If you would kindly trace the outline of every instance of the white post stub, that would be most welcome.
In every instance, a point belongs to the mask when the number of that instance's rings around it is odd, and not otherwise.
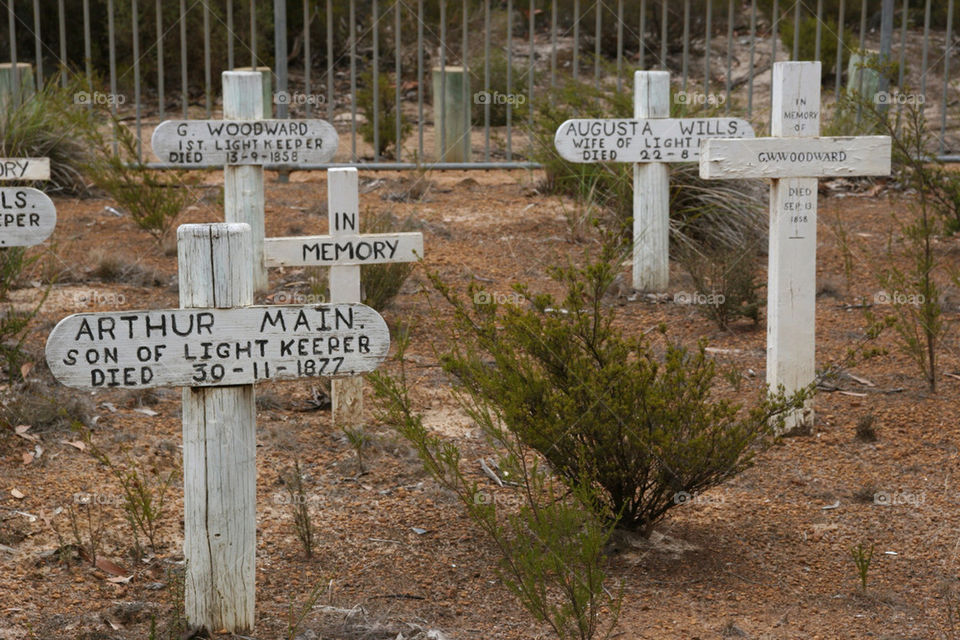
[[[359,189],[357,168],[330,168],[327,173],[328,183],[328,200],[329,234],[332,238],[357,236],[360,232],[359,223]],[[335,427],[356,427],[362,423],[363,405],[363,378],[358,376],[331,380],[332,421]],[[330,302],[362,302],[361,289],[361,267],[357,265],[344,266],[336,265],[330,267],[329,276]]]
[[[634,164],[633,243],[633,285],[636,290],[655,292],[666,291],[669,281],[669,165],[663,162],[646,162]],[[639,119],[668,118],[670,114],[670,92],[669,71],[635,71],[634,118]]]
[[[767,352],[767,382],[773,392],[782,385],[788,394],[812,384],[815,376],[816,249],[818,180],[814,178],[782,178],[772,180],[770,195]],[[819,136],[821,69],[821,62],[785,62],[774,64],[772,86],[771,137],[775,138],[814,137]],[[788,416],[785,430],[811,427],[814,419],[813,403],[810,399],[803,408]]]
[[[251,228],[253,253],[252,266],[253,288],[258,292],[266,290],[268,285],[267,272],[264,262],[263,243],[265,234],[264,173],[261,165],[236,165],[226,164],[224,168],[224,218],[227,223],[247,223]],[[224,71],[222,75],[223,105],[223,119],[242,120],[258,120],[263,119],[262,81],[260,72]]]
[[[249,632],[254,626],[256,517],[255,408],[254,385],[223,387],[183,388],[183,424],[185,603],[185,613],[190,624],[205,626],[209,631]],[[182,225],[178,230],[178,261],[180,304],[182,308],[231,308],[251,305],[253,301],[251,230],[247,224]],[[259,82],[255,95],[259,109]]]

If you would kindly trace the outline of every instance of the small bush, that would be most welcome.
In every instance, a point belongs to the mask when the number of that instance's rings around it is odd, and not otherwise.
[[[377,155],[383,155],[392,147],[396,158],[396,151],[412,128],[412,124],[401,116],[401,126],[398,140],[396,126],[396,117],[398,106],[396,102],[395,87],[388,74],[378,74],[376,78],[379,104],[375,105],[373,92],[374,82],[372,70],[360,76],[360,86],[357,91],[357,104],[366,121],[359,126],[359,130],[364,140],[371,145],[377,145],[376,151]],[[377,113],[377,134],[375,140],[374,117]]]
[[[50,289],[46,290],[36,304],[27,309],[20,309],[6,300],[9,292],[17,283],[25,269],[39,260],[40,254],[31,257],[27,256],[24,248],[19,247],[0,248],[0,359],[10,381],[22,380],[21,368],[27,357],[24,351],[24,345],[29,334],[30,324],[39,312]]]
[[[771,398],[764,389],[750,406],[745,408],[714,391],[722,371],[708,355],[702,342],[693,350],[668,340],[662,355],[645,336],[627,336],[614,326],[615,308],[601,303],[617,273],[615,252],[608,248],[600,260],[581,267],[558,268],[553,275],[568,290],[563,301],[517,288],[531,304],[522,306],[491,304],[473,285],[468,293],[474,304],[467,304],[433,274],[430,281],[453,308],[451,344],[442,358],[443,367],[459,381],[474,419],[504,439],[512,437],[543,456],[554,472],[571,488],[586,484],[597,487],[596,508],[603,517],[646,534],[670,509],[683,502],[675,498],[682,493],[694,495],[720,483],[748,467],[759,448],[770,442],[791,409],[801,406],[806,390],[787,400],[781,393]]]
[[[707,296],[706,304],[693,300],[698,311],[715,322],[722,329],[727,328],[731,321],[741,317],[751,319],[755,326],[760,320],[762,301],[758,291],[760,287],[758,260],[758,245],[754,244],[744,248],[736,249],[725,247],[714,249],[707,247],[703,252],[690,248],[681,259],[682,265],[692,278],[696,292]]]
[[[859,417],[856,424],[856,438],[863,442],[875,442],[878,438],[875,426],[875,415],[871,413]]]
[[[511,80],[509,88],[507,81],[508,62],[506,54],[499,49],[491,49],[488,69],[489,81],[487,102],[490,106],[489,124],[493,127],[505,126],[507,122],[507,111],[510,106],[511,123],[515,125],[526,120],[529,110],[527,72],[513,65],[510,72]],[[468,98],[472,101],[472,125],[477,126],[484,126],[486,109],[485,104],[474,100],[475,96],[484,91],[485,79],[484,57],[481,53],[470,61],[470,87],[472,95]]]
[[[836,18],[827,18],[820,21],[821,34],[820,60],[822,64],[822,81],[826,82],[829,78],[835,78],[837,55],[837,36],[838,26]],[[817,21],[815,16],[805,16],[800,23],[799,50],[799,60],[816,60],[816,35]],[[783,19],[779,24],[781,41],[787,50],[792,52],[794,37],[794,20]],[[849,28],[845,28],[843,36],[844,52],[854,51],[858,45],[858,40],[854,34]]]
[[[302,546],[306,558],[310,560],[313,556],[315,533],[309,509],[309,500],[304,483],[305,478],[300,465],[299,460],[295,460],[293,469],[281,475],[281,479],[288,492],[289,502],[296,535]]]

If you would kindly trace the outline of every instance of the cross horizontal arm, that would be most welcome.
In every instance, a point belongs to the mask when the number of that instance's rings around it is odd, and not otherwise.
[[[722,138],[705,140],[701,150],[700,163],[700,176],[705,179],[766,178],[801,178],[875,176],[889,175],[891,171],[891,138],[886,136],[865,136],[859,137],[763,138],[744,140]]]
[[[268,267],[299,266],[342,266],[416,261],[424,255],[422,234],[418,232],[406,232],[337,236],[326,235],[293,237],[281,237],[264,239],[265,262]]]
[[[754,132],[749,122],[738,118],[687,118],[681,119],[654,118],[650,119],[575,119],[564,122],[555,133],[555,146],[560,156],[569,161],[583,163],[605,161],[628,162],[693,162],[699,158],[701,140],[712,137],[738,138],[754,136]]]
[[[45,157],[43,158],[0,158],[0,181],[5,181],[22,180],[26,181],[39,180],[50,180],[50,159]]]

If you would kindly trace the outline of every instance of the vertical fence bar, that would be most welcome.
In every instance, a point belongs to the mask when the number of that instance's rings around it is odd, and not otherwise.
[[[756,0],[751,0],[750,31],[749,64],[748,91],[748,101],[747,114],[748,118],[752,116],[752,108],[754,87],[755,65],[756,41],[756,25],[757,9]]]
[[[258,66],[257,47],[257,34],[256,21],[255,0],[250,0],[249,6],[250,38],[251,68],[255,70]]]
[[[110,103],[112,116],[117,117],[117,101],[116,50],[115,21],[113,0],[108,0],[107,6],[108,18],[108,36],[109,58],[109,75],[110,89],[112,96]],[[118,144],[117,131],[114,129],[113,150],[115,156],[118,152]]]
[[[61,82],[61,86],[65,88],[67,85],[67,68],[66,63],[67,59],[66,38],[66,26],[64,0],[58,0],[58,15],[59,37],[59,45],[61,72],[60,74]]]
[[[709,93],[710,87],[711,63],[711,47],[712,25],[712,0],[706,0],[705,37],[704,70],[704,92],[705,96]]]
[[[227,36],[227,64],[228,70],[233,70],[235,65],[235,48],[234,41],[235,37],[234,22],[233,0],[227,0],[226,6]]]
[[[9,49],[11,62],[12,66],[11,71],[13,84],[11,93],[12,99],[12,104],[16,105],[19,99],[20,87],[19,69],[17,56],[14,3],[10,0],[7,1],[8,15]],[[92,103],[92,97],[88,102]]]
[[[334,21],[332,0],[326,0],[326,21],[327,53],[327,89],[325,99],[327,107],[327,119],[332,123],[334,119],[335,100],[334,93],[334,50],[333,41],[334,37],[333,20]]]
[[[779,22],[780,17],[779,4],[778,0],[774,0],[771,17],[771,66],[776,62]]]
[[[357,158],[357,129],[356,122],[357,110],[356,57],[355,0],[349,0],[349,23],[348,27],[349,31],[350,87],[351,121],[351,162],[356,162]]]
[[[469,16],[467,0],[463,0],[461,5],[462,11],[462,64],[463,68],[461,82],[461,96],[464,110],[463,133],[467,138],[462,148],[471,155],[464,155],[463,161],[467,162],[472,158],[472,148],[470,142],[472,131],[472,101],[468,91],[471,87],[469,81],[470,77],[469,42]]]
[[[424,80],[423,76],[424,60],[424,48],[423,37],[424,19],[423,0],[418,0],[417,7],[417,87],[418,113],[418,162],[423,162],[424,150],[424,92],[423,88]],[[489,25],[487,30],[489,33]]]
[[[952,32],[954,17],[954,0],[948,0],[946,35],[944,57],[943,92],[941,107],[941,119],[939,149],[939,154],[943,156],[946,146],[946,132],[950,71],[949,73],[952,44]]]
[[[924,14],[924,26],[922,43],[921,66],[921,92],[926,98],[926,92],[928,60],[929,37],[931,17],[931,0],[926,0]]]
[[[395,160],[399,163],[402,159],[402,146],[401,142],[402,126],[402,61],[401,8],[400,0],[394,0],[394,23],[395,91],[394,101],[395,115]]]
[[[372,0],[371,10],[372,14],[372,74],[371,78],[372,84],[373,110],[373,142],[374,162],[379,161],[380,138],[380,122],[379,118],[380,114],[379,75],[379,23],[378,0]]]
[[[881,69],[887,69],[891,59],[891,55],[894,23],[895,0],[882,0],[881,42],[880,47],[880,63]],[[884,71],[880,76],[877,89],[878,92],[889,92],[890,88],[889,75]],[[886,113],[889,107],[889,102],[878,105],[881,112]]]
[[[181,96],[183,115],[184,119],[188,119],[188,88],[187,65],[186,21],[186,7],[185,0],[180,0],[180,17],[179,21],[180,33],[181,80],[181,84],[182,98]]]
[[[598,90],[600,86],[601,69],[600,67],[601,59],[602,21],[602,14],[603,2],[598,0],[595,5],[595,35],[594,58],[594,68],[595,86]]]
[[[303,17],[304,63],[304,95],[305,117],[310,118],[312,114],[311,78],[312,68],[311,54],[310,31],[311,13],[309,4],[309,0],[303,0]]]
[[[898,90],[902,91],[904,87],[904,72],[906,60],[906,41],[909,7],[909,0],[903,0],[901,20],[900,39],[899,65],[898,74]],[[899,133],[901,122],[901,118],[903,106],[902,102],[897,100],[896,129]]]
[[[528,89],[527,104],[532,105],[534,97],[535,63],[535,0],[530,0],[529,8],[530,14],[528,17],[529,27],[529,56],[528,79]],[[533,125],[533,110],[531,107],[528,111],[528,122],[531,132]],[[532,146],[532,137],[529,140]]]
[[[860,69],[858,73],[857,94],[858,95],[856,117],[856,125],[859,126],[862,120],[862,106],[866,60],[865,43],[867,20],[867,0],[862,0],[861,4],[859,41]]]
[[[579,52],[579,29],[580,13],[579,0],[574,0],[573,9],[573,42],[572,65],[572,76],[574,81],[578,81],[579,70],[578,66]]]
[[[623,0],[618,0],[617,7],[617,40],[616,63],[617,85],[617,93],[622,92],[622,78],[623,56],[623,15],[624,13]]]
[[[506,87],[508,96],[512,93],[512,57],[513,5],[512,0],[507,0],[507,36],[506,40],[507,44],[507,82]],[[507,101],[506,110],[506,157],[508,161],[512,160],[512,108],[511,101]]]
[[[843,56],[844,42],[845,6],[845,0],[840,0],[838,12],[837,47],[837,53],[835,85],[835,98],[839,99],[841,89],[843,73]]]
[[[490,162],[490,117],[491,113],[490,96],[490,32],[491,28],[490,21],[490,0],[484,0],[484,83],[483,88],[486,99],[483,106],[484,114],[484,160]]]
[[[44,81],[43,64],[43,56],[41,34],[39,0],[33,0],[33,24],[35,47],[36,81],[36,87],[38,91],[42,90]]]
[[[690,21],[690,0],[684,0],[683,26],[682,73],[682,77],[681,82],[682,90],[685,94],[688,88],[689,68]]]
[[[203,24],[204,52],[204,82],[205,108],[206,116],[209,120],[212,112],[211,59],[210,26],[210,17],[209,4],[204,1],[202,14]]]
[[[732,67],[735,13],[735,0],[728,0],[727,33],[727,38],[728,42],[727,47],[726,73],[725,96],[725,113],[730,113],[730,106],[732,87]]]
[[[436,107],[439,99],[440,105],[440,155],[437,161],[442,161],[446,154],[446,75],[445,71],[446,65],[446,0],[441,0],[439,5],[441,26],[440,35],[440,49],[439,53],[440,71],[440,96],[433,95],[434,123],[435,130],[433,135],[436,135]],[[509,66],[508,68],[508,93],[509,91]]]
[[[661,56],[660,67],[663,71],[667,69],[668,41],[668,12],[667,10],[668,4],[667,0],[662,0],[661,7],[662,7],[661,24]]]
[[[274,10],[274,30],[275,70],[277,78],[276,89],[276,94],[288,94],[288,78],[287,57],[288,53],[287,42],[287,27],[286,0],[274,0],[273,6]],[[275,110],[277,118],[286,119],[289,115],[289,106],[286,101],[276,104]]]
[[[164,66],[163,41],[162,0],[156,0],[155,5],[156,27],[157,72],[158,115],[162,121],[165,109],[164,84]]]
[[[143,162],[141,129],[142,125],[140,67],[139,22],[138,0],[131,0],[132,42],[134,86],[135,123],[137,150],[137,162]]]
[[[799,60],[799,53],[800,33],[801,29],[800,24],[802,2],[797,1],[794,6],[794,31],[793,38],[792,55],[791,59],[795,61]]]
[[[639,23],[638,46],[638,65],[640,70],[646,70],[645,59],[645,53],[646,43],[645,39],[646,27],[646,0],[640,0],[640,14]]]
[[[822,24],[823,4],[823,0],[817,0],[816,9],[815,44],[815,54],[814,59],[818,61],[821,60],[822,34]]]
[[[557,0],[552,0],[551,5],[551,60],[550,87],[554,88],[556,84],[557,50]]]
[[[92,95],[93,91],[92,80],[92,64],[91,41],[90,16],[89,9],[89,0],[83,0],[83,16],[84,38],[84,52],[86,81],[88,93]],[[88,109],[92,110],[92,99],[88,101]]]

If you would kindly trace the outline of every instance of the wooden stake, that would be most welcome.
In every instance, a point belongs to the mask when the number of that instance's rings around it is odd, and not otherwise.
[[[264,173],[261,165],[225,165],[224,170],[224,204],[225,222],[247,223],[251,228],[253,253],[252,265],[253,287],[256,292],[266,291],[268,284],[267,273],[263,258],[264,224]],[[263,118],[262,81],[260,72],[224,71],[222,75],[223,103],[223,118],[233,120],[259,120]]]
[[[185,592],[185,611],[189,624],[205,626],[209,631],[250,632],[254,624],[255,577],[256,487],[255,399],[253,384],[227,387],[183,388],[184,552],[186,563]],[[229,308],[252,305],[253,299],[251,230],[247,224],[184,225],[178,228],[178,260],[180,303],[183,308]],[[259,105],[259,82],[255,95]],[[261,170],[251,166],[234,168]]]
[[[634,164],[633,283],[634,288],[642,291],[661,292],[666,290],[669,280],[669,166],[662,162],[646,162]],[[669,71],[636,71],[635,76],[634,119],[668,118],[670,114],[670,92]]]

